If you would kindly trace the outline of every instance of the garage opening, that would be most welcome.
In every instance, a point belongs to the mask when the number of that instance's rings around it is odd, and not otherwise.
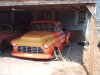
[[[0,20],[0,24],[10,24],[14,29],[16,31],[23,33],[23,34],[29,32],[30,30],[29,25],[30,27],[31,22],[34,20],[56,20],[61,22],[63,29],[64,30],[70,30],[72,33],[71,42],[72,42],[89,41],[90,35],[89,36],[90,32],[89,33],[90,29],[90,15],[91,17],[90,13],[86,7],[86,5],[84,4],[74,4],[76,5],[67,4],[61,5],[58,4],[54,5],[42,5],[26,6],[18,6],[4,7],[0,7],[0,18],[1,16]],[[73,48],[72,49],[73,51],[72,52],[76,54],[76,57],[79,52],[80,50],[81,52],[80,51],[81,54],[80,55],[84,54],[83,53],[83,51],[82,51],[84,47],[76,46],[76,43],[72,43]],[[70,54],[71,58],[71,60],[76,60],[73,58],[75,58],[74,54]],[[81,57],[82,62],[83,64],[83,57]],[[63,52],[61,53],[67,53],[65,51]],[[68,48],[66,49],[68,50],[70,49]],[[3,9],[4,8],[6,9]],[[68,51],[67,52],[68,54]]]
[[[83,41],[88,40],[89,42],[89,36],[87,36],[89,33],[89,23],[90,15],[85,5],[50,5],[44,6],[46,5],[41,6],[37,5],[39,6],[28,6],[24,7],[26,6],[14,7],[8,7],[5,9],[6,11],[3,10],[3,11],[0,12],[0,24],[6,23],[9,24],[13,25],[16,31],[17,30],[22,32],[26,32],[29,31],[28,25],[29,26],[32,20],[56,20],[61,21],[63,29],[67,29],[72,31],[73,35],[72,34],[72,39],[70,40],[75,41]]]
[[[61,5],[57,4],[59,5],[42,5],[26,6],[18,6],[14,7],[16,6],[6,7],[0,7],[0,18],[1,16],[0,20],[0,24],[11,24],[9,25],[13,26],[14,30],[17,31],[24,33],[28,32],[30,29],[29,27],[33,19],[34,20],[56,20],[61,22],[63,29],[64,30],[70,30],[72,33],[71,41],[78,41],[76,42],[83,41],[89,41],[89,30],[90,26],[89,28],[90,22],[90,14],[87,9],[85,4],[81,5],[81,4],[70,5],[72,4]]]

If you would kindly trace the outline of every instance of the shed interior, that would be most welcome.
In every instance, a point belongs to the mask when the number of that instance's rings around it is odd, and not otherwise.
[[[61,22],[62,24],[63,29],[71,30],[72,32],[72,39],[70,40],[75,41],[81,41],[88,40],[89,42],[89,27],[90,15],[87,9],[85,4],[59,4],[53,5],[53,4],[51,5],[42,5],[26,6],[12,6],[0,7],[0,24],[9,24],[13,26],[15,30],[20,32],[25,33],[29,31],[29,25],[30,25],[32,20],[57,20]]]

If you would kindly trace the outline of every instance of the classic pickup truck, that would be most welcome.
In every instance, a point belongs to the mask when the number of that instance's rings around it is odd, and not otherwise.
[[[67,30],[65,31],[62,30],[62,26],[60,22],[59,21],[43,20],[35,20],[37,21],[32,21],[31,25],[29,26],[31,26],[30,29],[31,27],[30,31],[19,38],[12,40],[11,43],[13,46],[13,48],[12,55],[18,57],[30,58],[39,59],[50,59],[54,57],[55,57],[55,52],[57,53],[62,50],[63,47],[64,49],[64,46],[69,44],[71,35],[71,32]]]

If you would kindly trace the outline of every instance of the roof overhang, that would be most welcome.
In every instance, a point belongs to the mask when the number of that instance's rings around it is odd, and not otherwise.
[[[58,11],[63,10],[61,11],[66,10],[81,10],[82,11],[87,10],[87,8],[85,4],[54,4],[52,5],[31,5],[17,6],[2,6],[0,7],[0,11],[35,11],[33,10],[37,11],[36,10],[40,11],[43,10],[56,11],[54,10]]]
[[[33,0],[35,1],[31,0],[0,0],[0,11],[12,11],[10,10],[15,11],[27,11],[42,10],[57,10],[55,11],[60,10],[83,10],[81,11],[87,10],[87,9],[86,5],[93,4],[95,4],[96,0],[58,0],[60,1],[54,0],[49,1],[51,0]]]
[[[97,1],[95,0],[57,0],[59,1],[55,0],[0,0],[0,6],[15,6],[28,5],[46,5],[59,4],[86,4],[89,3],[87,4],[91,3],[95,3]]]

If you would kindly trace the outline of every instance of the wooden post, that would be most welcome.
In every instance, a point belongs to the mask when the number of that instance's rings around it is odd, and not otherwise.
[[[13,12],[12,11],[10,17],[11,15],[11,23],[13,24],[15,21],[15,13]]]
[[[94,29],[95,21],[93,16],[91,15],[90,25],[91,23],[90,28],[90,45],[89,58],[89,71],[90,75],[93,75],[94,62],[94,48],[95,50],[94,43]]]

